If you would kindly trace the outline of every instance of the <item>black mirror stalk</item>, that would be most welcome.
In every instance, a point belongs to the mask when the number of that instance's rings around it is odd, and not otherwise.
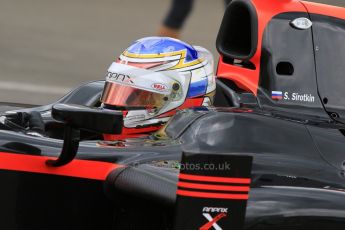
[[[56,167],[65,165],[71,162],[76,156],[78,151],[80,139],[80,130],[86,130],[102,134],[119,134],[122,132],[123,116],[122,112],[118,111],[101,109],[99,108],[93,108],[84,106],[67,104],[55,104],[52,109],[52,117],[58,121],[65,123],[64,137],[64,141],[62,150],[60,156],[55,160],[46,160],[48,165]]]
[[[64,131],[64,138],[63,147],[60,156],[55,160],[47,160],[45,164],[56,167],[65,165],[71,162],[75,157],[77,153],[79,147],[80,137],[80,130],[71,126],[66,124]]]

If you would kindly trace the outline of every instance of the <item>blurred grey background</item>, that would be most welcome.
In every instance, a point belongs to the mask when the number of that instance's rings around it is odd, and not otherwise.
[[[0,0],[0,101],[39,104],[50,103],[81,83],[104,78],[108,66],[121,52],[135,40],[142,37],[156,35],[160,24],[170,4],[170,0]],[[214,44],[224,10],[223,1],[219,0],[196,0],[194,9],[185,26],[181,39],[193,44],[203,46],[217,55]],[[345,0],[314,0],[318,1],[345,7]]]

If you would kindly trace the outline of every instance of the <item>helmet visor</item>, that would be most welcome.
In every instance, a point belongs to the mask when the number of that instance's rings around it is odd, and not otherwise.
[[[168,99],[167,95],[136,88],[130,86],[118,84],[118,83],[106,81],[103,92],[101,100],[103,104],[115,106],[134,107],[157,108],[161,108],[165,104]]]

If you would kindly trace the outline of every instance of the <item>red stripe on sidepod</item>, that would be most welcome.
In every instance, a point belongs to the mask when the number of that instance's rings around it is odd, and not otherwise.
[[[182,174],[182,172],[179,176],[179,179],[190,180],[196,181],[211,182],[230,183],[249,184],[250,184],[251,180],[250,178],[236,178],[224,177],[206,176],[193,175],[187,174]]]
[[[2,152],[0,152],[0,170],[7,170],[27,172],[56,175],[90,179],[99,180],[104,180],[111,171],[122,166],[118,164],[114,164],[105,162],[94,161],[75,159],[67,165],[59,167],[52,167],[45,164],[48,159],[55,159],[55,158],[43,156],[36,156],[21,154],[17,154]]]
[[[209,190],[222,191],[226,191],[245,192],[249,192],[250,189],[249,186],[231,186],[221,185],[205,184],[191,183],[185,182],[181,182],[181,181],[177,183],[178,187],[180,187],[194,189]]]
[[[177,191],[177,195],[190,197],[201,198],[220,199],[239,200],[248,200],[249,196],[248,194],[231,194],[219,193],[215,193],[199,192],[189,191],[178,189]]]

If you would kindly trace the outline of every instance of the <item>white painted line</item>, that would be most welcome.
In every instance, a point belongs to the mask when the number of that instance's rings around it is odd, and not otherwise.
[[[65,94],[71,90],[71,88],[67,87],[55,86],[47,85],[43,85],[28,83],[17,82],[5,81],[0,81],[0,90],[10,90],[15,92],[16,91],[21,91],[28,92],[46,94],[51,94],[60,95]]]

